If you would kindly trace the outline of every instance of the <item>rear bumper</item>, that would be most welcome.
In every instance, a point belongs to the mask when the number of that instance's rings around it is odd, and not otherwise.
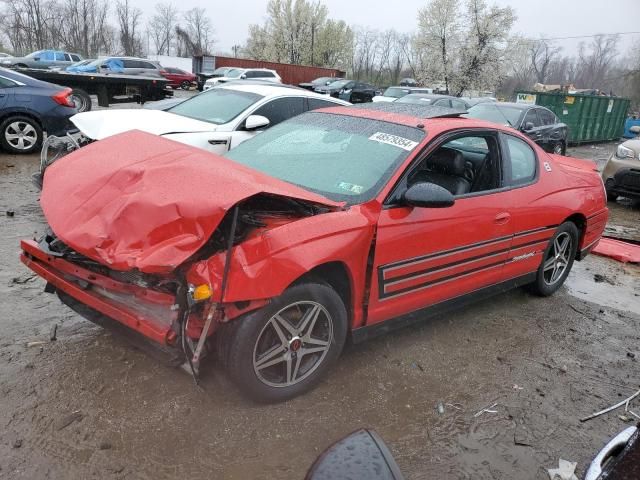
[[[22,253],[20,258],[24,264],[58,290],[105,316],[122,324],[162,345],[170,346],[174,344],[177,337],[176,329],[178,314],[173,295],[118,281],[86,269],[43,251],[34,240],[22,240],[21,245]],[[89,320],[93,318],[85,315]]]

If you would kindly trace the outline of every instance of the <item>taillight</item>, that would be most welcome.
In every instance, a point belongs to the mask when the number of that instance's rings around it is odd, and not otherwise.
[[[75,105],[71,98],[72,90],[71,88],[65,88],[51,97],[54,101],[60,105],[70,107],[75,107]]]

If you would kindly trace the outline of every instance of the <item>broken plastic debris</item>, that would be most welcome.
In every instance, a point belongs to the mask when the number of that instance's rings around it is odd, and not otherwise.
[[[551,480],[578,480],[578,478],[575,474],[575,470],[578,462],[570,462],[563,459],[559,459],[559,467],[556,469],[547,469],[550,479]]]
[[[474,414],[474,417],[478,417],[484,413],[498,413],[496,412],[498,411],[493,409],[499,404],[496,402],[491,405],[487,407],[486,407]]]

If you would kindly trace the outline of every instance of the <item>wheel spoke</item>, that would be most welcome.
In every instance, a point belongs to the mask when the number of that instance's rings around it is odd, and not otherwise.
[[[5,136],[6,139],[11,140],[19,138],[19,134],[15,133],[6,133]]]
[[[560,252],[559,252],[561,256],[564,256],[566,254],[567,248],[570,242],[570,240],[568,236],[564,237],[562,242],[560,246],[561,247]]]
[[[559,242],[559,238],[556,238],[554,241],[554,256],[559,254],[561,251],[561,247]]]
[[[274,322],[281,326],[285,328],[290,335],[293,336],[297,335],[297,331],[296,330],[286,319],[281,316],[277,314],[273,317]]]
[[[288,382],[295,382],[296,378],[298,377],[299,369],[302,359],[302,355],[297,355],[295,362],[294,368],[291,376],[291,380]]]
[[[543,269],[545,272],[549,270],[555,266],[555,259],[556,258],[552,257],[545,262]]]
[[[268,356],[271,360],[262,359],[256,362],[254,366],[256,370],[261,370],[283,362],[287,362],[286,353],[282,354],[283,350],[284,349],[278,348],[274,350],[275,354],[272,352],[269,353]]]
[[[24,149],[24,139],[22,138],[18,138],[17,145],[18,148],[23,149]]]
[[[326,347],[329,343],[329,341],[327,341],[311,337],[311,336],[302,337],[305,344],[316,345],[323,347]]]
[[[310,348],[302,348],[299,353],[299,356],[301,356],[316,353],[324,352],[326,349],[326,345],[322,346]]]
[[[287,355],[286,358],[286,382],[287,384],[291,384],[293,382],[292,375],[293,374],[292,369],[292,360],[291,355]]]
[[[276,333],[280,341],[282,346],[286,346],[288,343],[288,341],[279,323],[274,316],[270,322],[273,329]]]
[[[304,315],[302,320],[298,329],[298,334],[301,336],[310,335],[315,325],[317,319],[320,312],[320,305],[314,304]]]

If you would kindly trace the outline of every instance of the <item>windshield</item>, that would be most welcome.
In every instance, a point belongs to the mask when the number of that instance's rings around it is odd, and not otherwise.
[[[333,79],[330,77],[321,77],[316,79],[311,82],[314,85],[325,85],[332,81]]]
[[[228,123],[243,112],[250,106],[262,98],[262,96],[254,93],[244,92],[224,88],[220,88],[207,91],[193,97],[167,110],[168,112],[207,122],[215,124],[221,124]]]
[[[320,194],[334,201],[344,201],[350,204],[362,203],[375,197],[393,173],[425,136],[425,132],[419,129],[382,121],[316,112],[301,115],[269,129],[225,154],[228,158],[277,178]]]
[[[480,119],[504,125],[517,126],[521,113],[521,109],[516,107],[504,106],[499,107],[495,104],[491,103],[482,103],[471,107],[468,111],[467,117]]]
[[[409,94],[409,90],[395,87],[388,87],[384,92],[383,96],[396,98],[400,98],[408,94]]]
[[[244,72],[244,70],[242,69],[229,69],[224,75],[225,77],[230,78],[239,78]]]

